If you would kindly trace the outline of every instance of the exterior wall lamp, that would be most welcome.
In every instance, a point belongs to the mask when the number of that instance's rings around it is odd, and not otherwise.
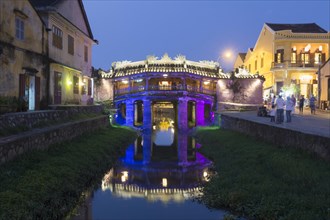
[[[162,185],[163,187],[167,187],[167,178],[163,178],[162,181]]]

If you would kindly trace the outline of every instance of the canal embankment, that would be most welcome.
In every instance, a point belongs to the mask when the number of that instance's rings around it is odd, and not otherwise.
[[[38,129],[34,129],[30,131],[24,132],[6,137],[0,138],[0,158],[1,164],[12,160],[18,156],[27,152],[34,150],[43,150],[54,144],[60,143],[66,141],[71,140],[84,134],[90,133],[101,128],[106,127],[109,123],[107,116],[101,115],[93,118],[80,120],[43,128]]]
[[[80,107],[66,106],[59,109],[51,110],[18,113],[6,114],[0,116],[0,165],[11,160],[22,154],[36,149],[43,150],[54,144],[60,143],[105,127],[109,125],[109,120],[107,115],[101,115],[102,106],[84,106]]]
[[[329,185],[330,173],[330,165],[328,161],[320,159],[314,155],[304,150],[298,148],[290,147],[283,148],[265,141],[263,139],[252,137],[246,134],[224,129],[206,128],[199,128],[196,133],[198,142],[202,144],[201,152],[207,157],[214,161],[216,174],[211,180],[204,185],[203,195],[199,200],[210,208],[225,209],[239,216],[243,216],[250,219],[328,219],[330,214],[330,189]]]
[[[105,172],[110,169],[117,158],[123,153],[123,149],[136,138],[136,132],[129,129],[108,127],[99,129],[97,132],[89,132],[61,143],[53,144],[44,150],[33,150],[28,153],[20,155],[17,159],[8,162],[0,166],[0,219],[63,219],[76,206],[84,192],[95,184],[98,184]]]
[[[258,117],[256,112],[225,112],[220,115],[221,118],[220,127],[224,129],[240,132],[239,133],[248,135],[262,141],[265,141],[279,147],[301,149],[311,153],[325,160],[330,161],[330,113],[323,113],[319,112],[318,115],[311,115],[307,113],[294,115],[291,123],[284,122],[281,124],[272,123],[268,117]]]

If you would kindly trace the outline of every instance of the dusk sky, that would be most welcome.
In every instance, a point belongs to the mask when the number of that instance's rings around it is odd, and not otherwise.
[[[316,23],[329,32],[330,14],[330,4],[328,0],[320,1],[223,1],[150,1],[128,1],[122,0],[118,1],[106,0],[83,0],[86,12],[95,38],[99,41],[99,45],[94,45],[92,63],[95,68],[109,69],[112,62],[125,60],[134,61],[144,60],[149,55],[154,55],[160,58],[166,52],[172,58],[179,54],[185,55],[187,59],[195,61],[204,60],[210,60],[219,61],[224,70],[230,70],[238,52],[247,52],[247,48],[254,47],[264,23]],[[232,59],[226,59],[223,55],[229,49],[235,54]]]

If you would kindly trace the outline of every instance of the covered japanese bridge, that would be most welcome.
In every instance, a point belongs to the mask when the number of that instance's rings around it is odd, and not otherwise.
[[[215,102],[216,86],[221,70],[218,63],[210,61],[205,61],[195,62],[186,60],[184,56],[178,56],[173,60],[166,53],[160,60],[153,56],[149,56],[146,60],[135,62],[130,62],[126,61],[114,63],[110,72],[112,75],[114,90],[114,102],[117,109],[116,122],[123,125],[139,127],[143,125],[143,129],[167,129],[171,127],[183,130],[196,126],[202,126],[211,123],[213,119],[213,114],[212,110]]]

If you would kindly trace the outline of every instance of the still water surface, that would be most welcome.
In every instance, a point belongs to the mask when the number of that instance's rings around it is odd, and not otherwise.
[[[201,184],[209,179],[212,174],[212,162],[195,150],[201,146],[197,144],[194,139],[186,135],[175,132],[173,128],[168,128],[141,135],[127,148],[124,156],[118,160],[115,166],[104,175],[100,188],[96,190],[88,203],[88,212],[85,212],[87,218],[98,219],[222,219],[227,213],[223,211],[215,210],[210,210],[203,205],[193,200],[193,198],[200,194]]]

